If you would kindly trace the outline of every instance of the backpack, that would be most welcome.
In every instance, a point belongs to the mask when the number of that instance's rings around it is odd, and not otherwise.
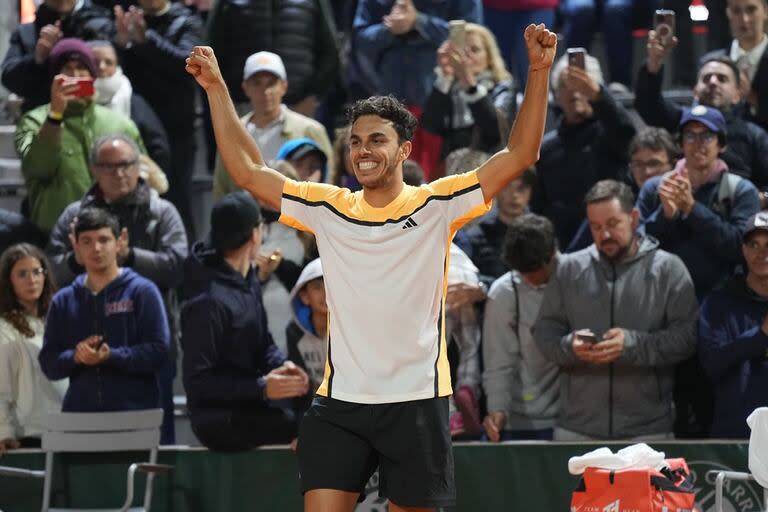
[[[660,471],[647,468],[635,469],[612,470],[587,467],[571,497],[571,512],[601,511],[606,512],[618,512],[624,510],[630,510],[638,512],[696,512],[695,503],[695,493],[690,472],[684,459],[666,459],[667,466]]]
[[[729,219],[737,187],[744,178],[726,171],[721,178],[716,201],[709,207],[723,219]]]

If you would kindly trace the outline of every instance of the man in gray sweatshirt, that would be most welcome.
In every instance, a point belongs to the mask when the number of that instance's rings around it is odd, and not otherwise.
[[[697,304],[690,275],[679,258],[658,248],[658,241],[636,234],[639,218],[632,193],[627,185],[609,180],[597,182],[586,196],[587,214],[594,243],[585,249],[561,258],[555,274],[547,287],[534,332],[535,340],[545,356],[562,368],[560,408],[554,431],[555,440],[570,441],[639,438],[645,440],[671,438],[674,415],[672,396],[674,364],[694,354]]]
[[[483,383],[487,397],[488,413],[483,422],[483,427],[490,441],[526,439],[552,439],[554,423],[558,410],[559,386],[559,366],[546,358],[536,345],[531,332],[544,296],[544,291],[557,266],[557,243],[553,224],[547,218],[532,214],[523,214],[511,222],[506,233],[501,258],[511,271],[500,276],[491,286],[485,306],[483,333]]]

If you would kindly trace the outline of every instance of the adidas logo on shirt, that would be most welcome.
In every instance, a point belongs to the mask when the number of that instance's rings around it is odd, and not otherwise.
[[[403,224],[402,229],[406,229],[410,228],[415,227],[418,225],[410,216],[406,221],[404,225]]]

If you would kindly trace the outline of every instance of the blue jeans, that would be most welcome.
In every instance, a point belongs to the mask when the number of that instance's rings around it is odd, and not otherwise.
[[[550,30],[554,24],[554,9],[518,10],[499,10],[484,6],[484,20],[486,25],[496,37],[498,45],[509,71],[513,74],[518,91],[524,91],[527,75],[528,61],[527,50],[523,36],[525,28],[532,23],[544,23]]]
[[[590,48],[594,31],[600,30],[603,34],[611,82],[619,82],[631,87],[632,53],[632,8],[633,0],[562,0],[561,7],[564,25],[563,30],[566,48],[577,47]]]

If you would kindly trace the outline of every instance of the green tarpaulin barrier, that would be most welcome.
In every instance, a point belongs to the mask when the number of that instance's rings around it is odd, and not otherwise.
[[[299,490],[295,455],[285,448],[262,448],[251,452],[236,454],[216,454],[200,449],[162,449],[158,461],[175,466],[171,473],[157,477],[152,512],[302,511],[302,500]],[[602,445],[585,443],[508,443],[497,445],[478,443],[465,443],[454,446],[458,498],[457,511],[569,512],[570,493],[578,479],[567,472],[567,462],[570,457],[583,454]],[[126,462],[138,459],[131,454],[85,455],[59,455],[54,484],[53,502],[55,506],[99,507],[120,505],[123,500]],[[747,471],[747,444],[727,442],[658,442],[650,445],[668,456],[686,458],[694,474],[700,512],[714,512],[714,481],[706,477],[707,471],[714,469]],[[40,511],[42,481],[0,477],[0,511],[5,512]],[[735,482],[726,486],[726,510],[730,512],[759,512],[761,492],[756,484]],[[45,465],[42,452],[27,450],[8,454],[0,459],[0,465],[39,469]],[[373,479],[366,492],[373,494],[357,509],[367,512],[384,512],[387,506],[375,498],[377,479]],[[615,451],[628,444],[610,444]],[[143,490],[143,481],[138,481],[137,490]]]

